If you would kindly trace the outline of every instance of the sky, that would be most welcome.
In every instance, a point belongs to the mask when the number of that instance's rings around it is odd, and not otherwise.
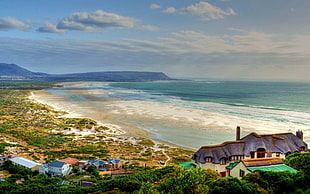
[[[0,63],[17,64],[31,71],[55,74],[106,71],[150,71],[163,72],[173,78],[196,78],[229,80],[310,81],[310,0],[304,0],[185,0],[52,0],[0,0]]]

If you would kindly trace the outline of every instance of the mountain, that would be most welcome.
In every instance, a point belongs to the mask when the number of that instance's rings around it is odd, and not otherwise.
[[[32,72],[26,69],[14,64],[10,64],[0,63],[0,76],[22,76],[26,77],[31,76],[46,75],[48,74],[38,73]]]
[[[39,73],[33,72],[14,64],[10,64],[0,63],[0,80],[29,80],[52,81],[62,82],[71,81],[109,81],[111,82],[116,81],[120,82],[141,81],[148,81],[169,80],[173,80],[162,72],[149,72],[127,71],[120,71],[98,72],[79,73],[71,74],[53,74]]]
[[[168,76],[161,72],[148,72],[126,71],[110,71],[108,72],[98,72],[78,73],[74,74],[54,75],[49,75],[47,79],[49,80],[66,81],[119,81],[147,81],[168,80],[172,80]]]

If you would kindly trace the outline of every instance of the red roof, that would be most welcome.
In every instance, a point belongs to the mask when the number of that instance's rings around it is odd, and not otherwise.
[[[59,161],[65,162],[65,163],[73,165],[77,164],[79,161],[78,159],[74,158],[68,158],[64,159],[58,160]]]

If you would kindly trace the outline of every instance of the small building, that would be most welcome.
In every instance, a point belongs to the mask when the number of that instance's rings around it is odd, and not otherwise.
[[[23,166],[23,167],[34,171],[35,170],[39,170],[39,169],[41,165],[41,164],[25,158],[21,157],[16,157],[9,159],[12,163],[16,165]]]
[[[78,166],[81,168],[84,168],[88,166],[88,160],[81,160],[78,162]]]
[[[110,171],[117,170],[121,169],[122,165],[121,164],[121,160],[119,159],[110,159],[106,161],[102,160],[90,160],[83,164],[84,163],[79,162],[81,168],[82,166],[87,167],[92,165],[96,166],[97,169],[100,169],[106,171]]]
[[[109,159],[103,166],[103,168],[105,168],[110,171],[114,170],[118,170],[121,169],[122,165],[121,164],[121,160],[119,159]]]
[[[94,183],[93,182],[83,181],[81,183],[82,188],[83,187],[90,187],[94,186]]]
[[[232,176],[234,177],[241,178],[247,174],[251,172],[254,172],[258,170],[263,171],[269,171],[278,172],[287,171],[292,172],[296,172],[298,171],[291,167],[284,164],[283,165],[283,160],[279,158],[260,158],[258,159],[246,159],[232,163],[226,167],[228,174],[228,176]]]
[[[71,165],[61,161],[54,161],[50,163],[41,167],[39,170],[39,173],[42,174],[44,173],[49,175],[52,176],[68,176],[72,169]]]
[[[248,167],[246,162],[251,161],[257,161],[257,159],[270,159],[274,158],[278,162],[283,160],[286,156],[292,153],[299,152],[304,152],[308,150],[307,144],[302,140],[303,136],[301,131],[297,131],[295,135],[291,133],[283,133],[275,134],[259,135],[255,133],[251,133],[244,137],[240,139],[240,127],[237,127],[236,137],[236,141],[229,141],[218,145],[204,146],[199,149],[192,157],[192,163],[199,167],[206,169],[210,168],[220,173],[222,177],[231,176],[235,176],[233,169],[240,163],[237,163],[241,161],[245,164],[244,171],[247,172],[246,170],[250,171]],[[262,166],[267,166],[272,164],[261,165]]]

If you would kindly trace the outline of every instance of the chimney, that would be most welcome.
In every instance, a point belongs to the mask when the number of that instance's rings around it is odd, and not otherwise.
[[[302,140],[303,142],[303,134],[302,130],[298,130],[297,132],[296,130],[296,136]]]
[[[240,126],[237,126],[236,131],[236,139],[237,141],[240,140],[240,129],[241,131]]]

